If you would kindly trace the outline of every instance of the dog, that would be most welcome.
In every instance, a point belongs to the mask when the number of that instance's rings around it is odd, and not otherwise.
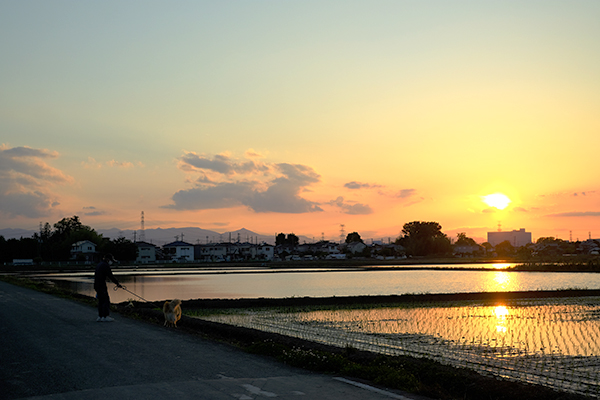
[[[180,320],[182,312],[181,305],[182,301],[178,299],[175,299],[171,301],[165,301],[163,306],[163,310],[165,321],[164,326],[173,327],[177,327],[177,321]]]

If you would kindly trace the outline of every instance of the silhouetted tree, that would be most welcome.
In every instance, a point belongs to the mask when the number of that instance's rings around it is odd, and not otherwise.
[[[441,232],[441,225],[436,222],[428,222],[414,221],[409,223],[404,224],[402,232],[404,236],[397,238],[396,243],[404,247],[408,255],[417,256],[442,255],[451,254],[452,248],[450,241],[446,235]]]
[[[286,241],[286,235],[283,233],[279,233],[276,237],[276,246],[281,246],[285,245]]]
[[[289,233],[287,237],[287,242],[290,247],[294,248],[298,246],[299,244],[299,237],[292,233]]]
[[[107,241],[102,248],[102,252],[107,253],[111,253],[116,260],[123,261],[134,261],[137,257],[138,248],[136,244],[129,240],[125,238],[121,237],[112,241]]]
[[[361,236],[356,232],[352,232],[347,235],[345,242],[346,243],[361,242],[362,244],[363,240],[361,238]]]
[[[499,256],[504,257],[513,255],[515,253],[515,249],[513,245],[507,240],[505,240],[495,246],[495,250],[498,255]]]
[[[457,236],[457,240],[454,244],[461,246],[476,246],[477,244],[475,240],[469,237],[467,237],[466,233],[458,233]]]
[[[299,243],[299,238],[295,234],[291,233],[286,236],[284,233],[281,233],[276,236],[276,246],[282,246],[286,247],[293,248],[297,247]]]
[[[70,253],[72,244],[79,241],[88,240],[94,243],[98,246],[97,250],[102,251],[102,248],[105,243],[105,239],[92,228],[81,223],[78,216],[63,219],[54,224],[54,229],[51,228],[49,223],[46,223],[39,233],[35,233],[33,237],[38,243],[39,247],[39,256],[46,261],[60,261],[70,259],[71,253]]]

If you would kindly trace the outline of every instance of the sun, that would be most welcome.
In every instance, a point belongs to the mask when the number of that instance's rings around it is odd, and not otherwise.
[[[504,209],[508,206],[511,201],[507,196],[501,193],[488,194],[490,195],[483,196],[483,200],[488,206],[496,208],[500,210]]]

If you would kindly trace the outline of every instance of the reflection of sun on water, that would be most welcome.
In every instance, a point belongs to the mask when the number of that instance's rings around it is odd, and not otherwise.
[[[491,292],[502,291],[519,291],[519,286],[517,280],[513,279],[517,277],[514,273],[500,270],[495,270],[489,274],[491,275],[486,275],[486,280],[483,284],[485,291]]]
[[[499,333],[506,333],[507,330],[506,323],[507,316],[509,315],[509,312],[507,307],[503,305],[499,305],[494,308],[493,313],[496,318],[496,331]]]

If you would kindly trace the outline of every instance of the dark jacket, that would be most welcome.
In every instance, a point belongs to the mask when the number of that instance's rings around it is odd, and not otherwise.
[[[107,278],[109,279],[117,285],[119,285],[118,281],[115,277],[112,272],[109,264],[105,261],[101,261],[97,266],[95,270],[94,288],[96,292],[106,292],[108,291],[106,283]]]

